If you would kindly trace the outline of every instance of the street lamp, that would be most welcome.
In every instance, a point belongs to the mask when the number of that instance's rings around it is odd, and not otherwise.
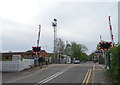
[[[56,50],[57,42],[57,27],[56,29],[57,25],[57,19],[54,19],[53,23],[52,21],[52,25],[54,29],[54,59],[55,57]]]

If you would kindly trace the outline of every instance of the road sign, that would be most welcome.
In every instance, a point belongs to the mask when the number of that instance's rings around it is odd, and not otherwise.
[[[98,45],[101,51],[102,50],[108,50],[111,46],[112,48],[112,42],[99,42],[99,45]]]
[[[40,52],[41,48],[42,47],[32,47],[32,51],[35,52]]]

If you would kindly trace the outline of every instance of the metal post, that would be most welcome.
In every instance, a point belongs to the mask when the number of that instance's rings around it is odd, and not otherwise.
[[[101,63],[100,60],[100,55],[98,55],[98,59],[99,65]]]
[[[107,62],[106,53],[104,49],[103,51],[103,56],[105,60],[105,70],[107,67]]]
[[[38,53],[36,51],[36,66],[38,66],[38,61],[37,63],[38,59]]]
[[[111,64],[110,57],[110,52],[107,52],[108,59],[108,63],[109,71],[110,74],[111,65],[109,64]]]
[[[67,65],[67,61],[68,49],[67,44],[68,46],[68,41],[66,41],[66,63]]]
[[[58,55],[58,63],[60,63],[60,38],[59,37],[57,41],[57,45]]]

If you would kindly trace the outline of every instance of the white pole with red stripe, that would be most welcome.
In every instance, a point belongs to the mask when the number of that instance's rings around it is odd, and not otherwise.
[[[41,25],[39,25],[39,30],[38,35],[37,46],[38,47],[39,46],[40,34],[41,29]]]
[[[114,36],[112,32],[112,27],[111,23],[110,16],[108,16],[110,29],[110,32],[112,44],[114,47]]]

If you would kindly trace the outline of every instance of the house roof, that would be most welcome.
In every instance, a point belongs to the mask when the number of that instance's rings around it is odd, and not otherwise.
[[[28,52],[10,52],[2,53],[2,56],[6,56],[19,55],[32,55],[36,54],[31,51],[26,51]],[[46,54],[50,54],[48,53],[44,50],[42,50],[41,49],[40,54],[45,53]]]
[[[17,55],[21,55],[25,52],[8,52],[6,53],[2,53],[2,56],[7,56],[16,55],[19,54]]]

